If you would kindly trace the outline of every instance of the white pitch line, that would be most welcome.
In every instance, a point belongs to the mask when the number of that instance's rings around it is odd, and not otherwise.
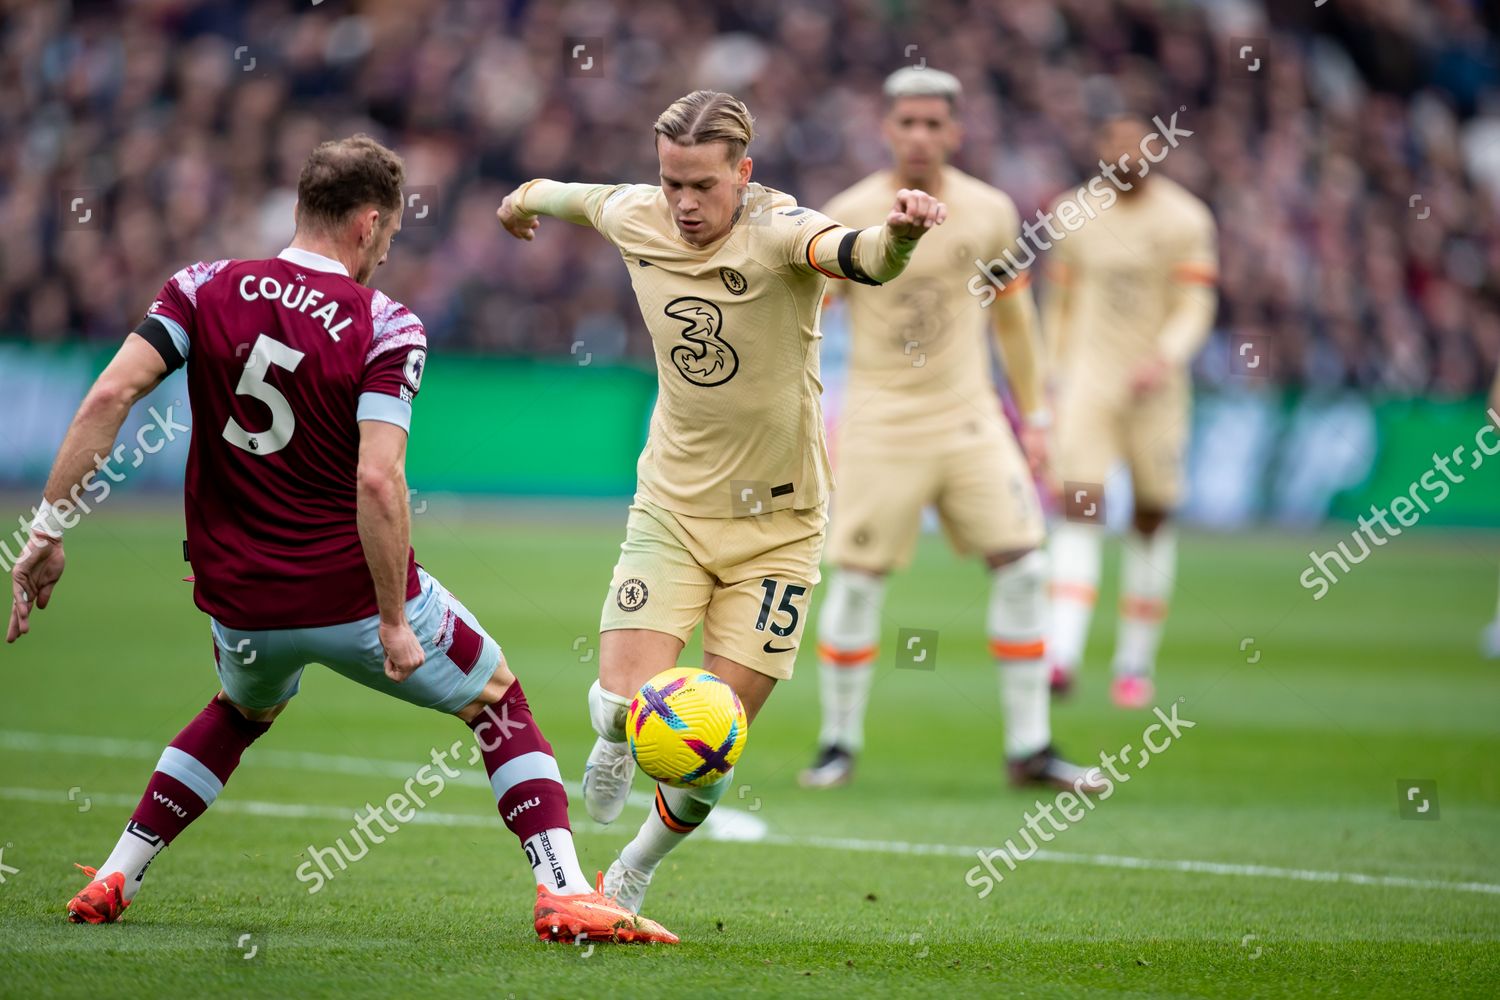
[[[1322,871],[1249,864],[1062,852],[1040,849],[1030,858],[1037,861],[1118,869],[1159,871],[1500,895],[1500,883],[1458,882],[1352,872]],[[720,805],[710,815],[702,833],[712,840],[757,842],[771,845],[912,856],[931,856],[978,859],[978,853],[993,851],[987,847],[769,833],[766,823],[750,813]],[[81,754],[156,760],[161,748],[148,742],[0,730],[0,750]],[[278,768],[400,778],[410,777],[421,764],[304,752],[288,752],[255,749],[254,764]],[[352,810],[299,804],[249,801],[230,798],[215,802],[215,810],[257,816],[322,819],[350,822]],[[452,827],[493,827],[496,817],[425,810],[415,813],[413,823]],[[57,790],[0,786],[0,799],[78,807]],[[130,808],[137,804],[138,796],[96,794],[89,797],[101,805]],[[632,803],[647,804],[653,798],[644,793],[632,793]],[[486,780],[467,773],[455,781],[472,778],[469,784],[488,785]]]
[[[1293,869],[1269,866],[1093,854],[1085,854],[1038,850],[1031,859],[1049,862],[1111,868],[1193,873],[1400,888],[1500,894],[1500,884],[1443,881],[1356,873]],[[934,856],[970,859],[989,849],[971,846],[816,836],[767,834],[759,838],[739,836],[713,837],[709,839],[745,840],[777,846],[827,849],[913,856]],[[220,798],[214,805],[214,810],[260,817],[321,819],[348,823],[352,817],[348,810],[317,806]],[[429,809],[414,813],[413,823],[446,827],[496,827],[496,817],[442,812]],[[0,787],[0,800],[78,807],[55,790],[21,787]],[[91,794],[91,801],[109,807],[131,808],[137,804],[139,797],[114,794]]]
[[[1039,849],[1028,860],[1109,868],[1194,873],[1414,889],[1427,889],[1500,895],[1500,884],[1477,882],[1455,882],[1361,873],[1296,869],[1272,866],[1179,859],[1160,859],[1102,854],[1073,853]],[[993,848],[957,845],[868,840],[819,836],[793,836],[773,833],[764,838],[763,843],[787,846],[824,848],[860,852],[965,858],[977,861],[980,852],[993,856]]]

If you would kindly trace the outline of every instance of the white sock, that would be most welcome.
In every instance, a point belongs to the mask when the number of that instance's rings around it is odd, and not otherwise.
[[[699,826],[729,787],[733,773],[732,769],[718,781],[710,785],[696,788],[677,788],[658,784],[656,800],[635,838],[621,852],[620,857],[625,866],[652,874],[663,858]]]
[[[1005,730],[1004,741],[1007,758],[1027,758],[1051,743],[1049,673],[1045,652],[1047,557],[1038,549],[994,571],[987,623],[993,652],[997,661]]]
[[[588,696],[590,717],[594,730],[606,741],[620,743],[626,740],[626,723],[630,699],[613,693],[602,688],[600,682],[596,680],[590,688]]]
[[[822,722],[819,739],[820,746],[838,746],[854,754],[863,748],[864,722],[873,676],[873,663],[876,656],[885,583],[882,577],[858,571],[840,569],[835,572],[828,586],[819,621],[820,695]]]
[[[1150,677],[1154,672],[1168,601],[1174,584],[1176,564],[1176,533],[1164,524],[1149,538],[1133,530],[1128,534],[1122,556],[1120,617],[1114,665],[1115,676],[1133,675]]]
[[[1048,650],[1051,663],[1071,675],[1076,672],[1083,656],[1096,599],[1102,558],[1103,527],[1068,522],[1057,525],[1050,544],[1052,570],[1052,611]]]
[[[139,889],[147,869],[154,859],[166,845],[162,838],[147,831],[132,820],[127,825],[111,854],[98,869],[98,877],[102,878],[114,872],[121,872],[125,876],[123,892],[124,901],[130,901]]]
[[[559,895],[581,894],[594,891],[594,887],[584,874],[578,861],[571,832],[564,828],[550,828],[525,840],[523,846],[538,884]]]

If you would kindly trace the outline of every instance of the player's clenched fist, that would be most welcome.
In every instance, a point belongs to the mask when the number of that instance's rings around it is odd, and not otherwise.
[[[426,654],[408,622],[389,624],[383,621],[379,624],[379,639],[385,651],[384,671],[389,678],[398,683],[402,682],[424,663]]]
[[[940,225],[947,218],[947,209],[945,204],[923,191],[915,189],[901,189],[897,192],[895,204],[887,219],[887,225],[898,239],[918,239],[936,225]]]
[[[500,223],[506,231],[516,238],[529,241],[533,239],[535,233],[539,226],[539,218],[535,215],[521,212],[515,202],[515,194],[513,193],[504,198],[496,213]]]

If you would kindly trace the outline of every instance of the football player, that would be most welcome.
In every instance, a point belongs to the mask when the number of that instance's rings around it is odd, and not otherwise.
[[[1083,653],[1100,575],[1103,491],[1121,458],[1128,469],[1135,505],[1122,559],[1119,622],[1113,665],[1112,698],[1122,708],[1144,708],[1154,699],[1154,669],[1176,568],[1176,538],[1168,519],[1181,496],[1183,455],[1190,424],[1190,362],[1207,337],[1215,317],[1217,261],[1215,223],[1205,203],[1152,167],[1168,150],[1146,122],[1128,114],[1106,121],[1097,135],[1097,152],[1111,184],[1095,183],[1068,195],[1074,227],[1054,248],[1048,263],[1051,291],[1045,304],[1044,331],[1057,359],[1059,390],[1056,469],[1071,516],[1054,531],[1052,546],[1054,620],[1049,644],[1053,690],[1063,693],[1071,686]]]
[[[427,357],[424,327],[414,314],[369,285],[401,225],[404,166],[395,153],[363,135],[318,145],[300,173],[293,243],[273,259],[196,262],[173,275],[81,404],[53,466],[24,557],[14,567],[8,642],[30,631],[34,609],[48,607],[64,567],[63,532],[76,513],[68,498],[112,445],[131,406],[177,368],[185,368],[194,424],[186,472],[187,553],[195,574],[194,601],[209,617],[220,691],[165,749],[117,845],[67,907],[72,922],[113,923],[131,904],[153,859],[214,803],[247,750],[290,703],[308,663],[321,663],[358,683],[419,706],[453,714],[472,727],[504,821],[521,842],[537,880],[534,925],[541,938],[676,941],[669,932],[606,898],[585,878],[575,855],[560,771],[498,644],[460,602],[414,561],[404,467],[408,432]]]
[[[670,666],[701,623],[706,667],[732,685],[752,722],[778,681],[791,677],[823,546],[830,475],[820,401],[819,314],[828,279],[875,285],[899,276],[922,236],[945,219],[945,207],[922,190],[891,190],[885,215],[864,228],[851,228],[752,181],[752,118],[743,103],[728,94],[698,90],[674,102],[655,120],[654,139],[660,167],[659,184],[581,184],[533,179],[505,198],[497,212],[502,226],[518,239],[533,239],[542,214],[593,228],[618,249],[630,276],[655,353],[660,391],[638,467],[638,486],[601,617],[600,676],[589,692],[589,713],[598,738],[587,763],[582,790],[589,814],[602,824],[615,820],[625,805],[635,766],[625,738],[629,700],[645,681]],[[604,891],[637,909],[661,860],[700,825],[732,782],[732,772],[705,788],[659,787],[643,826],[605,875]]]
[[[1086,792],[1099,787],[1053,749],[1044,641],[1047,613],[1044,520],[1033,476],[1046,462],[1047,415],[1035,308],[1024,271],[1014,281],[983,271],[1021,236],[1017,211],[1009,196],[947,164],[961,140],[959,80],[935,68],[904,68],[886,79],[883,133],[894,159],[892,168],[875,173],[832,199],[826,213],[856,225],[876,220],[897,189],[919,187],[943,198],[952,213],[949,223],[926,239],[903,274],[882,288],[839,286],[849,311],[852,344],[848,388],[835,449],[840,488],[834,501],[828,555],[836,567],[818,620],[822,723],[816,759],[800,778],[805,787],[830,787],[848,782],[863,741],[865,712],[872,683],[887,575],[910,561],[925,506],[934,505],[955,550],[981,560],[991,582],[985,622],[998,674],[1009,780],[1014,784],[1043,783]],[[1011,388],[1023,415],[1022,450],[1004,414],[990,373],[988,330],[997,337]]]

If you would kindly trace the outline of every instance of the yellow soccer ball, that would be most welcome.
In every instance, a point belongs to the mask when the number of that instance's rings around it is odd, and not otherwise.
[[[672,668],[656,675],[643,685],[628,708],[627,736],[632,755],[642,770],[659,782],[678,787],[705,786],[718,780],[734,766],[745,746],[749,727],[742,704],[732,688],[714,673],[701,668]]]

